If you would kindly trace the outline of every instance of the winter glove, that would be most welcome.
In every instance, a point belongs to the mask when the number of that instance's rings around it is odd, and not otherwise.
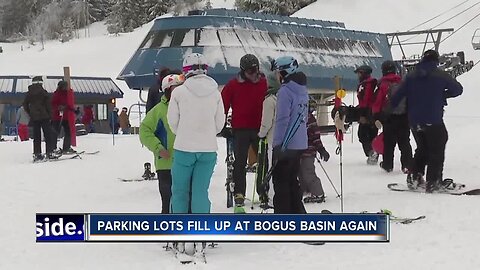
[[[233,137],[233,133],[231,128],[230,128],[225,125],[221,132],[220,131],[219,135],[224,138],[229,138]]]
[[[383,125],[382,124],[379,120],[376,120],[375,123],[376,128],[378,129],[382,129]]]
[[[360,124],[367,124],[368,122],[367,118],[364,116],[360,116],[359,121]]]
[[[326,162],[329,160],[330,156],[330,154],[326,151],[325,147],[320,147],[322,148],[318,149],[318,153],[320,154],[320,159]]]
[[[340,130],[344,133],[346,133],[345,124],[345,120],[346,116],[343,116],[343,118],[340,117],[340,113],[337,111],[335,114],[334,120],[335,126],[338,129],[336,130]]]
[[[164,149],[162,149],[161,151],[160,149],[159,157],[164,159],[168,159],[170,158],[170,154],[168,150]]]

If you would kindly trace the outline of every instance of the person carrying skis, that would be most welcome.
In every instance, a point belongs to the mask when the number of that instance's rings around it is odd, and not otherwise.
[[[21,141],[25,141],[29,140],[29,127],[28,127],[30,120],[30,118],[25,110],[23,106],[21,106],[17,111],[16,118],[17,128],[17,132],[19,137]]]
[[[412,170],[407,177],[407,185],[412,189],[417,188],[423,181],[423,177],[425,170],[427,166],[426,183],[426,192],[430,193],[443,188],[443,171],[445,155],[445,149],[448,138],[448,133],[443,120],[444,108],[447,99],[457,97],[463,93],[463,87],[457,80],[453,78],[446,72],[438,69],[439,61],[439,55],[437,51],[433,50],[429,50],[424,53],[421,61],[417,65],[414,71],[408,74],[396,93],[392,98],[392,103],[393,109],[400,105],[402,100],[406,98],[409,121],[417,147],[415,152]]]
[[[307,128],[308,148],[302,153],[300,161],[300,168],[298,177],[300,185],[301,194],[307,196],[302,200],[306,203],[321,203],[325,201],[325,195],[320,178],[316,175],[315,168],[315,162],[317,159],[317,152],[320,156],[320,159],[326,162],[330,159],[330,155],[326,150],[321,140],[321,135],[320,128],[317,123],[317,121],[313,113],[317,108],[317,102],[313,99],[309,99]]]
[[[232,118],[231,123],[234,139],[234,154],[235,158],[233,174],[234,182],[235,204],[237,208],[243,208],[246,191],[246,167],[249,148],[252,144],[254,152],[258,152],[258,134],[260,127],[262,115],[262,107],[267,91],[267,82],[264,76],[259,69],[259,61],[255,55],[247,54],[240,59],[240,73],[226,84],[221,93],[223,101],[225,115],[227,115],[231,107],[232,111]]]
[[[145,118],[142,122],[139,129],[141,143],[147,147],[154,154],[155,166],[158,179],[159,190],[162,202],[162,214],[166,214],[170,213],[171,190],[172,182],[171,170],[173,158],[173,148],[175,136],[171,130],[167,120],[167,112],[172,91],[184,82],[184,75],[168,75],[163,79],[162,86],[162,90],[164,94],[161,99],[160,103],[153,107],[147,114]]]
[[[374,99],[374,92],[377,85],[377,80],[371,76],[372,68],[367,65],[362,65],[353,71],[358,75],[359,83],[357,90],[357,96],[359,103],[358,107],[360,116],[359,121],[358,136],[363,148],[364,152],[367,157],[367,164],[374,165],[378,163],[378,153],[374,152],[372,146],[372,141],[378,135],[378,130],[374,123],[371,111]]]
[[[277,70],[278,78],[282,85],[277,95],[276,121],[273,142],[273,182],[275,194],[273,200],[275,214],[297,214],[306,213],[302,200],[302,196],[297,178],[300,168],[300,159],[301,155],[308,147],[306,119],[308,111],[308,104],[307,79],[305,74],[297,71],[299,67],[297,60],[290,56],[286,56],[278,58],[272,62],[272,71]]]
[[[176,136],[174,144],[174,157],[172,167],[172,188],[171,207],[172,213],[196,213],[210,213],[211,205],[208,192],[211,179],[216,162],[218,149],[216,135],[224,128],[225,118],[221,95],[218,89],[218,85],[207,73],[208,66],[205,58],[202,54],[194,53],[185,57],[183,64],[183,69],[186,79],[183,85],[179,86],[172,93],[167,112],[167,120],[172,131]],[[204,257],[205,242],[195,247],[197,255]],[[185,255],[184,243],[176,243],[176,254]]]
[[[277,94],[280,87],[280,84],[275,73],[271,73],[268,77],[268,88],[267,95],[263,101],[262,118],[260,129],[258,136],[260,140],[259,146],[258,157],[259,160],[257,168],[256,177],[257,192],[260,197],[260,202],[267,207],[268,199],[269,183],[264,183],[265,174],[271,166],[272,158],[273,132],[275,128]],[[263,144],[263,154],[262,151],[262,142]]]
[[[71,148],[71,133],[69,119],[68,114],[74,113],[75,109],[73,104],[69,100],[69,95],[73,95],[72,89],[68,89],[68,83],[62,80],[58,84],[57,89],[53,94],[51,103],[53,111],[52,120],[52,125],[54,130],[53,137],[53,142],[56,149],[57,142],[62,126],[64,131],[63,148],[57,150],[58,154],[73,154],[77,152]]]
[[[410,130],[407,113],[406,103],[405,99],[401,101],[401,105],[393,109],[391,103],[391,99],[397,90],[401,81],[401,77],[397,73],[397,67],[394,61],[388,60],[382,63],[382,71],[383,75],[378,84],[378,88],[375,101],[372,107],[373,116],[375,120],[375,124],[378,129],[383,129],[384,145],[383,161],[380,163],[380,167],[387,172],[393,171],[394,151],[397,144],[401,152],[401,163],[402,171],[407,175],[411,167],[412,159],[412,149],[410,143]]]
[[[43,160],[45,158],[42,154],[41,145],[41,135],[42,129],[45,138],[46,150],[46,159],[55,159],[59,157],[53,152],[54,148],[53,141],[52,128],[50,124],[52,113],[51,114],[52,109],[48,92],[43,87],[43,80],[41,76],[37,76],[32,79],[32,84],[28,87],[28,91],[22,105],[32,121],[33,127],[33,144],[34,162]]]

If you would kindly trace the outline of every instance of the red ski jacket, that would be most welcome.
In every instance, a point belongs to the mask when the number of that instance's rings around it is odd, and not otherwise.
[[[387,74],[381,78],[378,87],[375,100],[373,104],[372,109],[373,114],[376,114],[382,112],[382,111],[387,104],[388,101],[387,98],[388,91],[392,83],[398,83],[401,81],[401,77],[399,75],[395,74]]]
[[[66,115],[74,112],[74,104],[72,104],[73,100],[73,92],[71,89],[66,91],[57,89],[53,94],[51,102],[52,108],[52,120],[57,121],[59,121],[63,119],[65,120],[69,120],[69,117]],[[63,111],[63,118],[60,112]]]

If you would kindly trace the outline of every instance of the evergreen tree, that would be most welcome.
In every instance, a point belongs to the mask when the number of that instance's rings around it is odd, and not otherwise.
[[[260,12],[288,16],[316,1],[314,0],[236,0],[235,5],[239,10],[251,12]]]
[[[62,31],[60,35],[60,40],[62,43],[70,41],[73,37],[73,34],[75,29],[75,25],[72,19],[70,18],[66,18],[62,23]]]

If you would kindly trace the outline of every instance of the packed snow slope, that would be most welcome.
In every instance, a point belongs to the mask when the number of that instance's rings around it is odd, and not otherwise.
[[[394,172],[390,174],[383,173],[378,166],[367,166],[358,141],[347,136],[344,147],[344,182],[345,208],[347,212],[376,211],[385,208],[400,216],[412,217],[425,214],[427,219],[408,225],[391,224],[391,242],[384,244],[328,244],[324,246],[309,246],[302,244],[220,244],[218,248],[207,250],[208,265],[184,266],[179,264],[170,253],[163,250],[161,244],[36,244],[34,234],[34,217],[37,212],[81,213],[85,212],[160,213],[160,201],[157,182],[122,183],[117,177],[129,178],[141,176],[144,162],[152,161],[152,154],[140,145],[138,137],[134,135],[117,136],[113,146],[111,136],[92,134],[78,138],[78,149],[102,151],[97,155],[85,156],[83,160],[73,160],[36,164],[31,163],[32,142],[0,142],[0,165],[1,179],[0,200],[2,219],[0,226],[0,255],[0,269],[227,269],[258,269],[267,267],[273,269],[386,269],[476,269],[480,236],[478,229],[480,214],[477,210],[480,200],[479,196],[459,196],[393,192],[385,188],[388,183],[405,181],[405,176],[399,170],[398,160]],[[445,177],[451,177],[472,187],[480,187],[478,176],[480,172],[480,144],[476,143],[480,120],[480,112],[474,109],[480,95],[475,89],[478,84],[477,69],[459,78],[465,87],[464,95],[452,101],[446,109],[446,122],[450,132],[445,171]],[[219,156],[210,188],[210,198],[212,202],[212,212],[232,212],[226,206],[224,182],[226,176],[224,139],[219,139]],[[319,166],[317,172],[323,182],[327,197],[327,203],[307,206],[308,212],[315,213],[327,208],[337,213],[340,208],[340,202]],[[333,157],[324,165],[335,185],[340,187],[339,170],[339,157],[334,154],[336,144],[333,136],[324,136],[323,141]],[[249,175],[248,196],[251,197],[253,175]]]

